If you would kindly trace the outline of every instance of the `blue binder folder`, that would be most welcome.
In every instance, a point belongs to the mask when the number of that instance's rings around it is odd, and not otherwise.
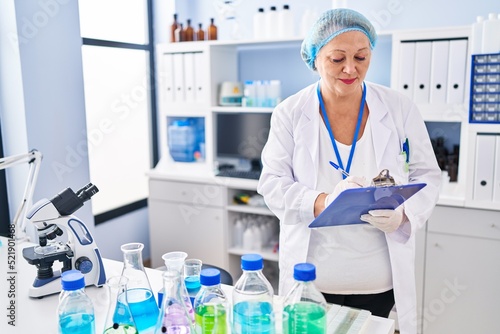
[[[360,220],[360,215],[368,213],[369,210],[386,209],[395,209],[425,186],[425,182],[413,184],[379,187],[353,188],[345,190],[308,226],[312,228],[367,223]]]

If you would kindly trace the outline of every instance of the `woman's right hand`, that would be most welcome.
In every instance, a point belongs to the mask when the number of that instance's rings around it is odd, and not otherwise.
[[[369,183],[364,176],[350,176],[338,183],[331,194],[329,194],[325,197],[324,204],[325,208],[329,206],[338,196],[342,192],[347,189],[365,187],[369,186]]]

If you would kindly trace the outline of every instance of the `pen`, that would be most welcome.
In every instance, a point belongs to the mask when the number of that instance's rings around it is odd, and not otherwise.
[[[343,169],[339,167],[341,166],[339,166],[333,162],[331,161],[328,162],[336,169],[341,172],[344,176],[348,177],[350,175]]]

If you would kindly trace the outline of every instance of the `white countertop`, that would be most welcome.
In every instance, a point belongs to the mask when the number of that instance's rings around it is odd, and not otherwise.
[[[0,333],[21,334],[36,332],[42,334],[52,334],[57,333],[57,317],[56,312],[58,304],[58,293],[38,299],[28,297],[28,290],[36,276],[36,267],[29,264],[22,256],[22,249],[31,245],[26,243],[18,244],[15,255],[16,267],[14,271],[16,280],[15,299],[8,296],[10,285],[7,280],[11,271],[8,267],[8,259],[13,260],[8,255],[8,242],[6,238],[0,237],[1,244],[0,249],[0,292],[1,298]],[[96,324],[96,334],[101,333],[105,322],[107,309],[107,298],[106,287],[98,288],[94,286],[87,286],[86,292],[92,300],[94,305]],[[394,334],[394,320],[371,316],[363,328],[362,333],[371,334]],[[151,286],[155,295],[162,286],[161,271],[146,268],[146,272],[150,281]],[[107,278],[116,275],[120,275],[122,270],[122,263],[114,260],[103,259]],[[8,325],[7,308],[11,300],[15,300],[15,327]],[[223,286],[230,297],[231,286]]]

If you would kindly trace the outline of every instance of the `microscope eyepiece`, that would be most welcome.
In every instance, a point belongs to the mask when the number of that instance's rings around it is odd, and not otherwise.
[[[98,188],[91,183],[90,183],[80,189],[75,193],[71,188],[67,188],[62,191],[50,200],[61,215],[69,215],[73,213],[83,206],[83,203],[91,198],[95,194],[99,191]]]
[[[97,187],[94,185],[90,183],[88,184],[77,191],[76,194],[80,199],[84,202],[88,200],[95,194],[99,191]]]

